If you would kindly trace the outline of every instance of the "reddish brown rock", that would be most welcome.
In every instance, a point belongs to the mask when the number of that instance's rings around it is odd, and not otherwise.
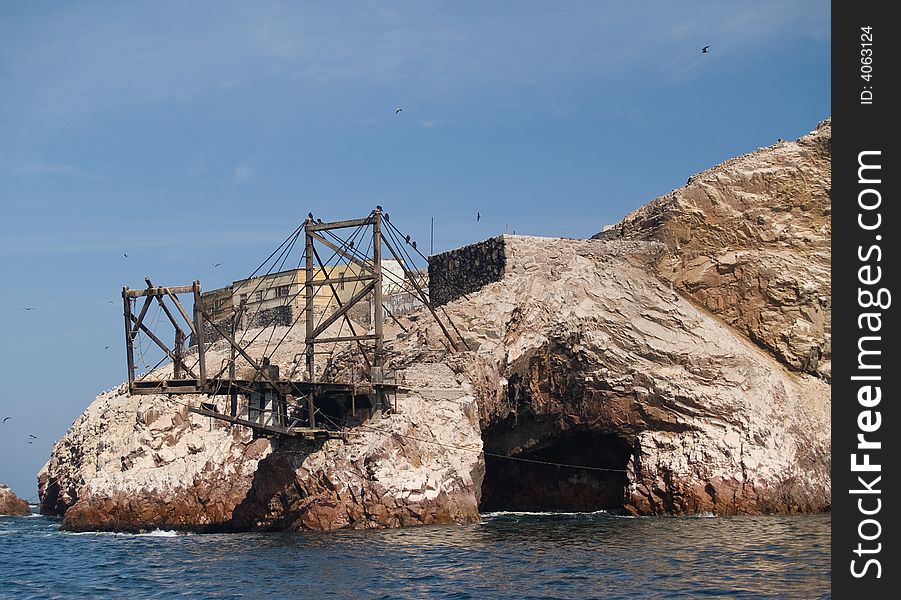
[[[30,514],[30,509],[28,503],[24,500],[20,499],[10,488],[3,484],[0,484],[0,515],[17,516],[26,516]]]

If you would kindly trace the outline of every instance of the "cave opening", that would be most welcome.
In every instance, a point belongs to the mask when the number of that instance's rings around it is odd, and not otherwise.
[[[570,433],[550,440],[528,451],[513,455],[526,461],[485,455],[485,468],[480,509],[486,511],[585,512],[623,509],[628,482],[626,470],[633,449],[627,440],[615,434],[583,431]],[[486,442],[486,450],[492,446]],[[501,452],[491,452],[497,454],[508,454]]]

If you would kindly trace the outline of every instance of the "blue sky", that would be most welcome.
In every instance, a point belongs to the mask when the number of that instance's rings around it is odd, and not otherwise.
[[[172,286],[200,278],[206,290],[245,276],[311,211],[326,220],[362,216],[381,203],[399,228],[428,248],[430,219],[434,218],[436,252],[507,231],[535,235],[587,237],[653,198],[683,184],[688,176],[738,154],[805,134],[830,113],[830,3],[825,1],[565,2],[382,2],[3,2],[0,7],[0,320],[1,417],[14,417],[0,428],[0,478],[25,498],[36,494],[35,476],[52,446],[99,391],[116,386],[125,376],[120,287],[141,285],[145,274]]]

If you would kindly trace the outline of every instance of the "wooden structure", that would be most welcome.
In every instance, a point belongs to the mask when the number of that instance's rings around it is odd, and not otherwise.
[[[378,207],[366,218],[326,223],[309,217],[295,233],[291,248],[302,230],[305,238],[304,250],[305,280],[303,292],[305,301],[304,376],[296,379],[293,372],[282,378],[266,356],[256,360],[235,337],[234,323],[229,327],[216,320],[202,305],[200,281],[195,281],[189,286],[160,287],[145,279],[146,289],[122,288],[129,390],[131,394],[153,394],[226,396],[230,398],[228,412],[218,411],[214,403],[202,403],[189,409],[196,413],[252,428],[260,435],[314,438],[338,436],[341,423],[357,415],[357,410],[389,409],[388,396],[397,390],[397,382],[389,381],[384,372],[384,324],[382,255],[383,246],[402,265],[406,264],[396,247],[402,237],[392,234],[383,237],[383,225],[388,216]],[[317,380],[316,364],[317,346],[352,341],[362,356],[366,368],[360,379],[345,383]],[[136,376],[134,341],[140,333],[146,335],[172,362],[172,377],[168,379],[150,379]],[[349,277],[314,279],[316,269],[327,270],[327,261],[323,261],[317,245],[334,251],[331,258],[356,264],[359,275]],[[230,360],[213,375],[207,365],[205,331],[212,331],[230,347]],[[453,337],[430,302],[426,292],[414,274],[403,265],[405,281],[429,309],[447,338],[450,350],[459,350],[462,337]],[[158,305],[173,328],[174,343],[172,349],[145,323],[148,310],[154,304]],[[347,314],[352,307],[371,298],[373,311],[371,332],[359,332]],[[314,295],[320,286],[330,286],[337,308],[316,320],[313,308]],[[347,302],[340,301],[334,286],[352,281],[365,283]],[[362,231],[371,231],[371,255],[361,253],[354,243]],[[326,336],[327,329],[340,320],[349,328],[350,335]],[[251,366],[251,376],[237,377],[235,363],[238,355]],[[197,349],[192,363],[187,360],[185,345],[190,337]],[[192,297],[193,307],[189,312],[179,298],[180,294]],[[343,239],[331,232],[353,228],[353,235]],[[238,396],[247,398],[247,415],[239,409]],[[140,310],[135,310],[137,301],[144,298]]]

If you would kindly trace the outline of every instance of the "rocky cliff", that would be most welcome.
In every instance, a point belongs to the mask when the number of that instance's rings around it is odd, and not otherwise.
[[[442,278],[444,310],[463,335],[467,350],[448,352],[441,330],[423,309],[386,326],[387,368],[396,373],[402,387],[390,414],[376,414],[338,439],[318,444],[253,439],[249,431],[187,412],[183,403],[198,403],[201,397],[127,396],[121,388],[100,395],[57,444],[39,477],[42,512],[61,514],[68,529],[131,529],[250,530],[359,528],[476,521],[480,510],[624,510],[635,514],[736,513],[818,511],[830,508],[830,402],[828,376],[828,216],[828,126],[827,122],[808,137],[733,160],[692,179],[688,186],[633,213],[618,227],[617,239],[580,240],[503,236],[469,248],[464,255],[484,258],[485,283],[457,294],[451,265]],[[270,361],[289,372],[304,341],[290,334]],[[345,344],[334,364],[349,365],[352,349]],[[221,345],[209,351],[213,363],[227,355]],[[339,381],[349,374],[340,366],[330,372]],[[260,356],[266,349],[252,345],[250,353]]]
[[[0,484],[0,516],[6,515],[17,516],[25,516],[30,514],[30,509],[28,503],[24,500],[20,499],[9,487],[4,484]]]
[[[815,374],[829,381],[831,374],[831,248],[831,119],[827,119],[808,135],[743,155],[689,178],[686,185],[630,213],[620,223],[595,237],[660,241],[666,247],[653,271],[676,289],[737,329],[793,370]]]

